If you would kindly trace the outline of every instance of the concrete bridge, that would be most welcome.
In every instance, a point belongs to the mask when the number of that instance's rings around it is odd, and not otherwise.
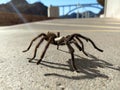
[[[64,5],[50,6],[48,9],[48,16],[51,17],[59,17],[62,12],[62,15],[67,15],[72,12],[76,10],[79,10],[80,8],[84,8],[83,9],[87,7],[90,7],[95,8],[100,10],[103,8],[99,5],[101,4],[95,3],[82,4],[78,3],[78,4]],[[79,14],[79,11],[78,12]]]
[[[90,4],[79,4],[67,5],[55,6],[49,7],[48,17],[49,15],[49,17],[53,16],[58,17],[59,15],[59,8],[62,8],[63,15],[68,14],[72,11],[79,9],[79,8],[90,7],[101,9],[102,8],[98,5],[100,4],[94,3]],[[120,11],[119,13],[120,9],[120,0],[98,0],[101,5],[104,6],[104,11],[103,9],[104,13],[102,16],[104,17],[111,18],[120,18]],[[65,9],[68,8],[69,8],[67,13],[65,13]]]

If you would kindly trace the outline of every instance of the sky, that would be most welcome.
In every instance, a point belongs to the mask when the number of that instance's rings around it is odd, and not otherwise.
[[[83,3],[96,3],[96,0],[25,0],[28,1],[30,3],[38,2],[42,2],[44,4],[48,6],[52,4],[53,5],[65,5],[70,4]],[[0,5],[2,3],[6,3],[10,1],[11,0],[0,0]]]
[[[60,5],[64,5],[75,4],[79,4],[77,3],[82,4],[94,3],[98,3],[97,2],[96,0],[26,0],[28,3],[41,2],[45,5],[47,6],[54,5],[52,6],[56,5],[54,6]],[[97,13],[101,10],[94,8],[89,8],[91,7],[87,8],[83,8],[79,9],[79,12],[81,12],[85,11],[90,10],[96,13]],[[10,1],[11,0],[0,0],[0,4],[6,3]],[[65,11],[67,12],[67,10],[68,12],[67,7]],[[61,9],[60,12],[62,13]],[[65,13],[65,12],[64,11],[64,13]]]

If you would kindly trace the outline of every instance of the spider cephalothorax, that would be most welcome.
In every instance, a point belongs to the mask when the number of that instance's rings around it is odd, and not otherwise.
[[[88,41],[92,44],[94,48],[101,52],[103,52],[103,50],[99,49],[90,38],[88,38],[80,34],[76,33],[69,35],[68,35],[65,37],[60,37],[60,32],[59,32],[56,34],[52,32],[48,32],[47,34],[43,33],[42,33],[33,39],[30,44],[28,48],[22,52],[27,52],[30,48],[35,40],[41,37],[40,41],[39,42],[36,46],[35,48],[34,55],[29,61],[30,63],[36,56],[37,48],[39,47],[41,43],[45,40],[47,41],[47,43],[40,58],[37,63],[38,64],[41,62],[46,52],[46,51],[48,48],[50,44],[57,45],[57,49],[59,49],[59,45],[67,45],[68,48],[70,52],[72,60],[72,63],[71,64],[74,70],[77,71],[78,71],[75,65],[74,58],[74,49],[71,44],[73,43],[75,46],[87,56],[89,55],[84,51],[84,45],[81,39],[83,39],[87,41],[88,43]]]

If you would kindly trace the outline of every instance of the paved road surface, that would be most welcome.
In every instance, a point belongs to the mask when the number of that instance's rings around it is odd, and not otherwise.
[[[57,20],[53,20],[31,23],[5,27],[0,27],[0,42],[1,40],[0,47],[0,90],[119,90],[120,86],[120,20],[116,19],[55,19]],[[34,60],[33,63],[29,63],[27,58],[32,57],[35,45],[37,44],[39,40],[36,41],[28,53],[22,53],[22,50],[26,49],[31,40],[40,33],[44,32],[48,32],[49,31],[56,32],[60,31],[63,36],[73,33],[81,33],[81,34],[90,38],[95,42],[98,47],[104,50],[104,52],[102,53],[94,49],[91,44],[84,41],[83,41],[85,45],[85,51],[89,53],[92,57],[86,57],[83,53],[78,51],[75,47],[75,59],[77,68],[81,71],[78,73],[71,71],[70,61],[71,59],[70,55],[66,46],[64,46],[60,47],[60,50],[56,50],[56,46],[50,45],[50,46],[41,64],[40,65],[36,65],[35,61],[39,59],[39,58],[44,47],[46,43],[46,42],[43,43],[38,50],[36,60]]]

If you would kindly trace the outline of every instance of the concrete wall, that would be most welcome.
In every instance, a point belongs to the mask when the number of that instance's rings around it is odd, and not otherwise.
[[[48,6],[48,17],[59,17],[59,7],[54,6],[50,6],[49,8]]]
[[[120,18],[120,0],[106,0],[105,3],[105,17],[116,18]]]

